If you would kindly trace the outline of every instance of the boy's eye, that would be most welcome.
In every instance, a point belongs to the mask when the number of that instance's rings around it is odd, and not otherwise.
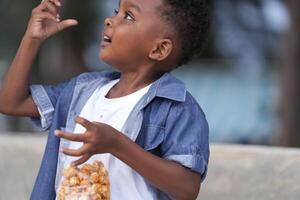
[[[117,15],[118,15],[119,11],[120,10],[114,9],[114,14]]]
[[[124,19],[132,21],[135,21],[134,17],[128,12],[125,12],[125,14]]]
[[[122,17],[126,20],[135,21],[135,19],[131,13],[127,11],[126,10],[124,17]],[[114,14],[117,15],[119,14],[119,10],[115,9],[114,10]]]

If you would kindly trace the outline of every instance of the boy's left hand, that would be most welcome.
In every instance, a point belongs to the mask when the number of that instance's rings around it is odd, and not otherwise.
[[[72,156],[77,156],[77,157],[81,156],[81,158],[71,163],[75,166],[82,164],[88,160],[91,156],[95,154],[106,153],[111,153],[117,142],[117,136],[119,132],[115,129],[107,124],[96,122],[91,122],[81,117],[76,117],[75,122],[83,126],[87,130],[82,134],[77,134],[69,133],[64,131],[58,130],[55,131],[55,135],[58,137],[77,142],[81,142],[84,144],[78,149],[73,149],[63,148],[59,150],[67,155]]]

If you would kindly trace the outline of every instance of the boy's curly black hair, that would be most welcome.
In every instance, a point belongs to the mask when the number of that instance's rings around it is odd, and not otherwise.
[[[177,33],[178,38],[180,43],[182,53],[179,61],[178,66],[188,63],[192,57],[198,54],[202,51],[203,47],[207,40],[210,26],[210,14],[208,4],[206,0],[164,0],[164,6],[161,11],[163,19],[174,28]]]

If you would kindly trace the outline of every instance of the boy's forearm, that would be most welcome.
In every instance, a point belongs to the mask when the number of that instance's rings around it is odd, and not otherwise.
[[[198,194],[201,180],[200,175],[196,173],[181,166],[181,165],[174,162],[165,160],[154,155],[146,151],[132,141],[121,133],[118,136],[118,143],[112,152],[114,156],[121,160],[130,166],[152,184],[161,190],[167,193],[173,197],[178,200],[189,199],[196,199]]]
[[[1,110],[13,108],[28,98],[29,79],[32,66],[33,63],[41,43],[39,40],[35,40],[30,38],[25,35],[23,38],[19,48],[15,57],[7,73],[3,82],[2,87],[0,91],[0,104]]]

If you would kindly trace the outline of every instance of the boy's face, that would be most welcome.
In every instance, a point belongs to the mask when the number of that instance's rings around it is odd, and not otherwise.
[[[105,26],[102,34],[101,49],[99,56],[105,62],[121,70],[136,70],[136,68],[142,66],[150,60],[148,55],[153,48],[156,40],[162,37],[166,26],[161,19],[158,7],[163,5],[163,0],[121,0],[119,3],[119,9],[115,16],[110,17],[105,20]]]

